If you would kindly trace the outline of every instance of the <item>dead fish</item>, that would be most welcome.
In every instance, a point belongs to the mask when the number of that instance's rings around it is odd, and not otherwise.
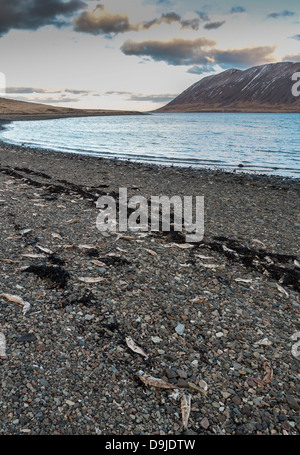
[[[126,343],[129,348],[134,352],[141,355],[147,359],[149,357],[144,350],[135,343],[131,337],[127,337],[126,339]]]
[[[5,359],[7,358],[6,351],[6,339],[5,335],[1,332],[0,333],[0,359]]]
[[[45,254],[52,255],[53,253],[51,250],[38,245],[35,246],[41,251],[45,253]]]
[[[80,277],[79,280],[80,281],[84,283],[89,284],[98,283],[104,281],[104,278],[101,278],[97,277],[99,278],[87,277]]]
[[[182,397],[181,402],[182,422],[184,430],[187,430],[188,428],[188,422],[191,410],[191,395],[189,395],[183,394]]]
[[[152,386],[157,388],[168,389],[172,389],[176,388],[175,386],[161,379],[158,379],[146,374],[142,374],[144,375],[139,375],[139,377],[146,386]]]
[[[22,306],[23,306],[23,315],[25,316],[27,312],[30,308],[31,307],[30,303],[24,301],[21,297],[9,294],[1,294],[0,297],[2,297],[8,300],[9,301],[16,303]]]

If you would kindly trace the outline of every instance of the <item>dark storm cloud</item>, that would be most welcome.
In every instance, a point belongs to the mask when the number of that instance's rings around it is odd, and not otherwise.
[[[47,0],[43,1],[39,0],[0,0],[0,37],[12,29],[36,30],[41,27],[48,25],[54,25],[58,27],[67,24],[64,20],[59,18],[59,16],[69,16],[86,6],[86,4],[79,0],[72,0],[65,2],[62,0]]]
[[[224,25],[226,23],[225,19],[224,21],[216,22],[211,22],[204,25],[204,28],[208,30],[217,29]]]
[[[276,19],[282,17],[291,17],[295,15],[297,13],[287,10],[285,10],[281,12],[277,12],[269,13],[267,17],[270,18],[274,18]]]
[[[236,49],[222,50],[216,48],[216,42],[203,37],[192,40],[177,38],[168,41],[150,40],[142,42],[135,42],[131,40],[126,41],[121,48],[122,52],[126,55],[133,55],[141,57],[150,57],[155,61],[163,61],[170,65],[204,65],[209,63],[214,64],[226,64],[236,65],[244,67],[266,63],[274,60],[273,53],[276,47],[274,46],[265,46],[241,49],[235,50]]]
[[[176,23],[180,24],[181,28],[189,28],[194,30],[198,30],[201,23],[201,20],[197,18],[188,20],[185,20],[179,15],[174,12],[165,13],[159,18],[154,18],[153,20],[134,23],[131,23],[128,15],[124,13],[112,12],[107,10],[103,5],[99,4],[93,11],[86,11],[81,13],[78,18],[75,19],[74,23],[74,27],[77,32],[82,32],[97,35],[106,35],[123,33],[133,31],[138,31],[147,30],[157,25],[164,24],[162,23],[169,24]]]
[[[240,6],[234,6],[236,7],[232,7],[230,11],[230,14],[242,13],[246,12],[246,9],[244,7]]]

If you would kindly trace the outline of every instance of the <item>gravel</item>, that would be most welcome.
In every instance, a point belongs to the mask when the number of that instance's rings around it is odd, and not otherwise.
[[[175,435],[184,433],[177,391],[191,395],[191,410],[186,434],[251,434],[260,435],[299,434],[300,424],[299,359],[292,354],[293,334],[300,332],[299,267],[299,181],[264,176],[150,166],[13,147],[1,144],[0,182],[1,263],[0,294],[15,294],[32,305],[24,316],[20,305],[0,296],[0,331],[6,337],[6,358],[0,359],[0,434],[60,435],[64,434]],[[165,232],[104,237],[96,229],[96,199],[103,194],[117,194],[120,187],[127,187],[129,196],[138,195],[204,195],[206,208],[204,241],[184,250],[180,240]],[[171,383],[175,390],[146,386],[140,379],[140,372]],[[131,337],[149,357],[135,353],[126,345],[126,337]],[[103,278],[98,282],[83,282],[82,278]],[[206,268],[204,264],[215,264],[216,268]]]

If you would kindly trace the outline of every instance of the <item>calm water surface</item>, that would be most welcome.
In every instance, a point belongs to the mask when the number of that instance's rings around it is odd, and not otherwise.
[[[10,143],[28,145],[32,147],[50,149],[60,152],[136,161],[181,167],[202,167],[229,170],[239,169],[238,165],[243,165],[243,171],[300,178],[300,114],[241,114],[201,113],[199,114],[154,114],[142,116],[124,116],[77,118],[37,121],[13,122],[0,133],[0,138]]]

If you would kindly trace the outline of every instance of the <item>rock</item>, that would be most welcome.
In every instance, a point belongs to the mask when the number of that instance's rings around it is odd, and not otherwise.
[[[177,382],[177,386],[180,388],[187,388],[189,387],[189,383],[185,380],[181,378],[179,378]]]
[[[23,335],[16,339],[18,340],[15,341],[20,342],[32,342],[37,340],[36,336],[32,333],[28,333],[28,334]]]
[[[153,343],[158,344],[163,341],[160,337],[156,336],[155,337],[151,337],[151,338],[153,342]]]
[[[251,416],[252,412],[251,409],[247,406],[243,406],[242,412],[244,412],[242,413],[248,416]]]
[[[234,396],[232,399],[233,403],[237,405],[238,406],[240,406],[242,402],[241,398],[238,396]]]
[[[184,434],[184,435],[191,436],[198,435],[197,433],[192,430],[189,429],[185,431]]]
[[[300,406],[298,402],[295,399],[295,398],[290,395],[287,394],[286,397],[287,403],[288,403],[290,408],[296,411],[298,411],[300,410]]]
[[[201,427],[206,430],[209,428],[210,424],[207,418],[205,416],[205,419],[204,417],[200,423]]]
[[[175,331],[178,333],[176,334],[183,335],[185,331],[185,325],[181,324],[180,322],[175,329]]]
[[[178,375],[177,374],[174,370],[170,369],[167,369],[166,371],[166,375],[168,379],[178,378],[177,377]]]
[[[185,371],[181,370],[176,370],[177,376],[183,379],[187,379],[188,377],[187,373]]]

